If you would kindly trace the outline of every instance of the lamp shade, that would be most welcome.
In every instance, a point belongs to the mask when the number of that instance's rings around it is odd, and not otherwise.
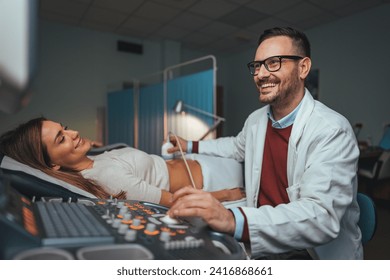
[[[174,112],[179,113],[181,113],[183,110],[183,101],[179,100],[178,100],[175,105],[174,108]]]
[[[212,117],[216,119],[216,123],[198,140],[203,140],[207,135],[213,131],[219,126],[221,122],[225,121],[225,119],[219,116],[212,114],[208,112],[186,104],[184,104],[182,100],[178,100],[175,105],[173,109],[175,113],[181,113],[184,109],[185,108],[195,111],[204,115]]]

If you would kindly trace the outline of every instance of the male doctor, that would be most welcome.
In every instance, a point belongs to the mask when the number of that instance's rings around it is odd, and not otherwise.
[[[348,121],[341,115],[314,99],[304,85],[305,80],[311,68],[310,45],[306,35],[292,28],[274,28],[265,31],[260,37],[254,60],[247,64],[259,93],[260,102],[268,104],[249,115],[242,130],[236,137],[228,137],[197,142],[188,142],[180,138],[181,143],[185,150],[209,155],[227,157],[245,162],[245,185],[248,205],[228,210],[208,193],[187,187],[176,192],[173,197],[174,203],[168,213],[172,217],[200,216],[214,230],[231,234],[246,245],[251,258],[288,259],[363,259],[361,233],[358,226],[359,210],[356,199],[357,189],[357,165],[359,152],[353,131]],[[178,150],[176,146],[169,151],[174,152]]]

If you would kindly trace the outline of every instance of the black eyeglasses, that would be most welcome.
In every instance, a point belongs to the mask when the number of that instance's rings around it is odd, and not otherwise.
[[[257,75],[260,70],[261,66],[264,64],[265,68],[270,72],[274,72],[278,71],[281,67],[281,65],[282,59],[286,59],[297,60],[303,59],[304,58],[300,56],[288,55],[281,55],[279,56],[273,56],[261,61],[253,61],[248,63],[247,66],[249,70],[251,75]]]

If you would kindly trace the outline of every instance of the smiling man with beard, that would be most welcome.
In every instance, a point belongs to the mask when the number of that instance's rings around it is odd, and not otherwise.
[[[280,259],[363,259],[361,233],[358,226],[359,210],[356,199],[357,187],[357,165],[359,152],[353,131],[349,123],[344,117],[313,98],[305,86],[305,80],[311,68],[310,44],[305,34],[292,28],[274,28],[265,31],[260,37],[254,60],[247,64],[259,93],[259,100],[267,105],[254,112],[248,117],[242,130],[237,136],[197,142],[189,142],[180,138],[181,145],[186,151],[230,158],[245,162],[245,185],[247,201],[245,206],[228,210],[206,192],[185,187],[174,194],[174,203],[168,213],[173,217],[199,216],[214,230],[230,233],[238,240],[244,242],[251,258]],[[178,151],[177,144],[170,152]]]

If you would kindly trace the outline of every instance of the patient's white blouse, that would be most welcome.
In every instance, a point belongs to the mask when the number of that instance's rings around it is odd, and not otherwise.
[[[148,154],[142,151],[129,147],[127,148],[114,150],[95,156],[91,157],[94,161],[93,168],[80,171],[83,177],[93,180],[104,188],[108,192],[114,194],[124,190],[127,194],[127,199],[147,201],[154,203],[159,203],[161,196],[161,190],[169,190],[169,179],[168,170],[165,161],[160,156]]]

